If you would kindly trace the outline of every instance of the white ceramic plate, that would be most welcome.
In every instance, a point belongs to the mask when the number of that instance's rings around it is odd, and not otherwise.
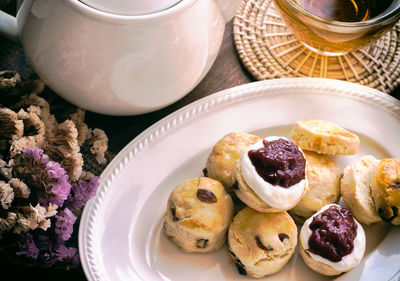
[[[201,175],[208,155],[215,142],[231,131],[238,130],[262,136],[273,135],[288,136],[289,130],[296,120],[309,118],[331,120],[358,134],[361,139],[361,147],[356,156],[338,156],[338,162],[342,168],[364,155],[371,154],[378,158],[400,156],[400,102],[384,93],[359,85],[333,80],[309,78],[294,78],[257,82],[244,85],[214,94],[193,103],[166,117],[149,128],[128,144],[109,165],[101,176],[101,185],[97,194],[85,207],[80,225],[79,242],[81,261],[87,277],[90,281],[99,280],[251,280],[240,275],[229,257],[225,247],[211,254],[193,254],[181,252],[166,238],[162,230],[162,218],[170,191],[178,184],[187,179]],[[337,277],[338,280],[385,280],[398,278],[400,263],[400,229],[383,223],[366,228],[367,248],[362,264],[348,273]],[[278,273],[262,280],[324,280],[329,279],[311,271],[296,252],[290,262]]]

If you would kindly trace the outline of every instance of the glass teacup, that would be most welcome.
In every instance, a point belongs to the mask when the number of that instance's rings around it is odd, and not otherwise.
[[[286,24],[296,37],[300,41],[308,48],[319,53],[332,56],[337,55],[341,55],[365,46],[375,41],[393,27],[393,26],[400,18],[400,0],[273,0]]]

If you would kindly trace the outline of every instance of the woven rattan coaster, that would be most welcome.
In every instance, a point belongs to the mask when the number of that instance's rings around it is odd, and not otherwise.
[[[294,37],[281,18],[272,0],[243,0],[234,19],[233,32],[236,49],[242,62],[255,79],[260,80],[285,77],[319,77],[330,78],[354,82],[374,88],[387,93],[392,91],[400,84],[400,21],[396,24],[394,28],[376,42],[362,49],[354,51],[342,56],[323,56],[308,49]]]

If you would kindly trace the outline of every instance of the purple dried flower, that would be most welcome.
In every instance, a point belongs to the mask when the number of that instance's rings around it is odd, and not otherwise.
[[[60,243],[59,244],[55,246],[54,251],[57,257],[56,260],[62,262],[67,263],[71,268],[75,268],[79,266],[80,262],[79,255],[77,248],[71,247],[66,247],[64,244]]]
[[[71,189],[71,185],[68,181],[68,176],[66,172],[58,162],[49,161],[46,165],[47,173],[49,179],[57,180],[56,184],[53,185],[50,192],[54,195],[48,197],[48,201],[61,207],[63,203],[67,198]]]
[[[68,198],[68,205],[73,209],[79,208],[85,205],[87,201],[91,198],[95,196],[97,190],[99,185],[99,177],[95,176],[91,176],[88,180],[82,180],[82,179],[77,182],[72,184],[72,191]]]
[[[31,260],[36,260],[39,254],[39,250],[34,241],[33,237],[31,233],[24,233],[20,235],[20,241],[18,241],[18,245],[19,249],[16,253],[16,255],[22,255]]]
[[[43,263],[45,267],[49,267],[53,266],[56,261],[57,256],[56,255],[53,251],[53,243],[48,235],[38,235],[36,239],[36,244],[40,251],[37,259]]]
[[[55,227],[55,232],[61,240],[66,241],[70,238],[73,231],[73,226],[77,218],[68,208],[66,208],[62,211],[60,211],[58,215],[55,215],[56,220]]]
[[[35,161],[39,161],[43,164],[46,165],[49,160],[48,156],[47,155],[43,153],[43,150],[36,147],[32,148],[28,148],[23,151],[24,155],[32,157]]]
[[[26,182],[31,187],[36,187],[39,198],[38,200],[40,204],[46,206],[51,203],[62,206],[65,200],[66,200],[71,189],[71,185],[68,180],[70,180],[66,172],[59,163],[53,161],[49,161],[49,157],[42,150],[36,147],[24,150],[22,155],[15,158],[15,164],[14,169],[20,178]]]

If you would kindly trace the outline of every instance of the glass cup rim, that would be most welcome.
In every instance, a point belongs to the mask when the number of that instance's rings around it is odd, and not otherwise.
[[[334,25],[342,27],[359,27],[378,24],[386,20],[391,18],[393,15],[400,14],[400,2],[399,0],[397,5],[399,5],[391,11],[387,13],[383,13],[382,15],[378,16],[362,22],[351,22],[333,21],[325,19],[309,12],[299,5],[297,4],[295,0],[283,0],[281,1],[286,1],[290,6],[300,12],[304,15],[315,20],[320,22],[326,24]],[[278,0],[276,1],[280,1],[282,0]]]

